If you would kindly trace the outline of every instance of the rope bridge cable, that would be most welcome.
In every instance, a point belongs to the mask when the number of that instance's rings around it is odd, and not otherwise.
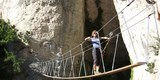
[[[126,8],[132,4],[135,0],[133,0],[128,4],[117,14],[113,17],[101,27],[98,31],[99,32],[101,30],[107,25],[115,18],[117,17],[115,16],[117,16]],[[80,46],[81,45],[77,45],[77,46],[69,50],[74,50],[76,48]],[[84,41],[82,42],[80,43],[82,44],[86,42]],[[64,54],[64,55],[68,53],[69,53],[69,51],[65,53]],[[89,47],[88,45],[87,47]],[[90,44],[90,46],[91,46],[91,45]]]
[[[134,53],[136,57],[136,60],[138,60],[138,58],[136,54],[135,45],[134,47],[133,41],[131,37],[131,34],[129,30],[130,29],[127,29],[128,34],[131,41],[131,45],[132,45]],[[123,13],[122,14],[125,24],[125,26],[128,28],[128,27],[127,22]]]
[[[132,25],[126,29],[116,34],[120,34],[124,32],[133,27],[137,24],[143,21],[148,18],[149,15],[150,16],[154,14],[155,13],[152,13],[147,16],[143,18]],[[112,37],[112,38],[116,37],[116,35]]]
[[[102,52],[106,52],[105,51],[111,39],[105,41],[103,42],[107,42],[104,47],[102,51]],[[111,31],[109,34],[109,38],[111,38],[113,34]],[[102,42],[101,42],[102,44],[104,43]]]
[[[129,65],[130,67],[126,67],[127,66],[120,68],[118,70],[113,70],[108,72],[101,73],[97,75],[85,75],[85,76],[78,76],[77,77],[75,76],[75,77],[70,77],[70,78],[69,77],[63,77],[63,76],[56,77],[56,76],[49,76],[49,75],[43,74],[44,76],[46,76],[46,77],[55,78],[55,79],[79,79],[79,78],[89,78],[89,77],[96,77],[97,76],[107,75],[112,73],[115,73],[118,72],[119,70],[121,71],[125,69],[129,69],[135,67],[135,66],[133,66],[133,65],[135,65],[134,63],[131,68],[131,65]],[[142,20],[140,20],[131,26],[132,26],[127,28],[128,29],[134,26],[133,26],[146,19],[146,18],[148,18],[148,16],[144,18]],[[117,35],[122,33],[118,33]],[[144,65],[145,63],[142,62]],[[113,37],[115,37],[114,35]],[[136,65],[140,63],[138,63]],[[142,65],[142,64],[139,64]],[[47,71],[44,71],[47,72]],[[48,70],[46,69],[46,70]],[[122,31],[123,32],[123,31]],[[47,65],[48,66],[48,65]],[[80,73],[80,72],[79,72]]]
[[[97,30],[99,31],[107,25],[115,18],[116,18],[117,15],[121,13],[121,12],[135,1],[136,0],[132,0],[128,5],[125,6],[127,7],[125,7],[117,14],[109,21],[105,24],[104,25],[101,29]],[[137,16],[145,10],[151,6],[152,5],[148,6],[144,9],[135,15],[126,22],[128,22],[133,19],[133,18]],[[69,51],[72,50],[73,50],[80,46],[80,44],[84,44],[86,42],[84,41],[75,47],[69,50],[68,52],[62,54],[64,55],[68,55]],[[121,27],[117,27],[117,28],[110,32],[112,32],[112,33],[119,29]],[[84,49],[91,47],[93,45],[89,45],[83,48],[86,48]],[[126,23],[122,24],[121,26],[125,24]],[[105,35],[108,36],[110,34]]]
[[[85,66],[84,53],[85,53],[83,49],[83,45],[81,45],[82,57],[81,66],[83,66],[85,74],[86,75],[87,75]],[[80,69],[79,74],[80,76],[80,73],[81,69]]]
[[[52,62],[55,60],[51,60],[52,63],[55,63],[53,64],[52,65],[52,70],[51,67],[49,68],[51,69],[47,69],[48,65],[49,66],[51,66],[51,63],[50,65],[48,60],[48,62],[42,62],[42,68],[44,69],[40,69],[43,71],[41,71],[44,76],[48,75],[49,76],[53,78],[63,78],[61,79],[68,77],[67,74],[68,73],[63,72],[63,76],[64,75],[67,77],[63,77],[59,75],[60,70],[59,67],[59,62],[63,63],[64,65],[63,71],[67,70],[66,67],[67,69],[67,64],[69,61],[69,59],[73,58],[73,55],[75,60],[75,56],[77,56],[81,54],[82,53],[78,53],[80,54],[72,55],[69,57],[65,59],[60,60],[62,61]],[[134,24],[129,27],[125,30],[117,34],[118,35],[129,29],[135,25],[139,23],[147,18],[148,18],[148,16],[138,21]],[[87,75],[80,77],[82,76],[72,77],[73,78],[82,78],[82,77],[86,78],[87,76],[88,74]],[[82,50],[83,53],[89,50],[88,48],[88,50],[84,51],[86,50]],[[90,76],[87,77],[95,77],[94,75],[90,75]],[[112,38],[115,37],[117,36],[112,36]],[[106,75],[110,73],[107,73],[105,72]],[[70,61],[73,63],[73,60]],[[105,75],[103,73],[100,74]],[[148,15],[150,16],[153,14]],[[78,72],[81,73],[81,71]],[[83,55],[82,58],[84,57]],[[81,45],[82,47],[82,44]],[[49,72],[50,71],[52,72]],[[51,74],[48,74],[49,73]],[[52,74],[54,75],[51,75]]]
[[[150,7],[151,6],[147,6],[147,7],[143,9],[139,12],[130,18],[130,19],[123,23],[118,27],[112,31],[111,30],[112,33],[119,29],[119,28],[127,23],[137,16]],[[121,10],[121,12],[122,12],[122,11]],[[106,36],[107,36],[107,35],[106,34]]]
[[[135,17],[139,15],[141,13],[149,7],[147,7],[135,15],[130,19],[128,21],[124,21],[126,22],[124,23],[117,28],[112,31],[111,33],[112,33],[117,30],[122,26],[126,24],[126,23],[130,21]],[[128,31],[128,29],[129,29],[135,25],[139,23],[145,19],[148,18],[149,15],[150,16],[155,13],[152,13],[148,15],[148,16],[136,22],[136,23],[132,25],[126,29],[118,33],[117,34],[120,34],[126,31]],[[115,37],[114,34],[111,38],[111,39]],[[101,42],[101,44],[105,43],[106,41],[105,42]],[[88,47],[92,46],[90,45],[88,46],[86,47]],[[111,35],[109,34],[105,36]],[[89,48],[89,50],[91,49],[93,48]],[[88,51],[87,49],[85,52]],[[66,54],[61,54],[64,55]],[[84,48],[86,48],[85,46]],[[83,41],[83,43],[84,43],[84,42]],[[80,45],[81,45],[81,44],[80,43]],[[77,47],[77,46],[76,45],[76,47]],[[75,48],[74,47],[74,49],[75,49]],[[72,48],[72,50],[73,50],[73,49]],[[115,35],[116,35],[116,34],[115,34]]]
[[[114,68],[115,60],[117,48],[118,43],[119,35],[116,35],[117,37],[115,48],[113,59],[112,64],[112,71]]]
[[[148,16],[148,20],[147,33],[147,43],[146,52],[148,56],[149,53],[149,32],[150,20],[150,16]],[[148,57],[147,61],[149,59]]]
[[[154,17],[155,21],[154,19],[155,23],[157,32],[157,37],[160,38],[159,33],[158,24],[156,19],[156,15],[154,13]],[[158,4],[156,2],[156,6],[158,12]],[[156,12],[155,9],[156,8],[152,5],[154,8],[154,12]]]
[[[125,9],[132,4],[135,0],[133,0],[128,4],[117,14],[113,17],[106,23],[98,30],[98,32],[104,28],[106,26],[115,18]]]
[[[63,77],[49,76],[44,74],[42,75],[49,78],[58,79],[66,80],[79,79],[89,78],[93,77],[91,78],[95,77],[107,75],[111,75],[116,73],[124,71],[138,66],[146,64],[146,62],[137,62],[137,63],[130,65],[129,65],[119,68],[109,71],[102,73],[101,73],[94,75],[83,76],[77,77]]]
[[[121,25],[120,26],[120,27],[117,27],[117,28],[110,32],[112,32],[113,33],[120,28],[122,26],[126,24],[126,23],[130,21],[144,11],[150,7],[151,6],[145,6],[147,7],[135,15],[127,21]],[[132,2],[123,9],[117,14],[109,21],[99,30],[97,31],[99,31],[103,28],[108,24],[110,23],[108,22],[111,22],[115,17],[116,16],[121,13],[124,9],[130,5],[134,0]],[[78,45],[75,47],[69,50],[73,50],[80,46],[80,44]],[[83,48],[86,48],[84,49],[91,47],[93,45],[89,45]],[[63,55],[67,55],[69,52],[69,51],[65,53],[63,53]],[[111,34],[108,34],[104,36],[109,36]],[[84,44],[85,42],[84,40],[81,44]]]
[[[48,62],[45,63],[44,61],[43,64],[45,66],[43,69],[44,69],[44,72],[43,72],[45,76],[49,69],[47,69],[47,66],[49,66],[50,64],[48,64]],[[52,73],[54,71],[54,77],[56,75],[57,72],[56,71],[57,68],[56,68],[57,66],[53,68],[54,70],[49,70],[52,71],[52,72],[49,72]],[[147,17],[143,19],[134,24],[134,25],[131,26],[131,27],[129,27],[127,29],[128,29],[139,23],[140,22],[147,18]],[[69,60],[69,58],[67,58],[63,60],[63,63],[65,61],[67,65],[67,61]],[[66,67],[65,66],[63,70],[65,70]],[[95,77],[91,75],[91,76],[88,77]],[[121,32],[124,32],[125,30]],[[118,33],[118,34],[121,34],[121,33]],[[112,38],[116,36],[113,36]],[[72,78],[75,78],[75,77],[72,77]],[[79,55],[78,53],[77,55]],[[85,52],[85,51],[82,51]],[[76,55],[73,55],[76,56]],[[60,77],[60,76],[58,75]],[[66,61],[65,60],[66,60]],[[53,62],[52,62],[53,63]],[[52,66],[53,67],[53,66]],[[79,72],[80,73],[80,72]]]
[[[113,34],[113,32],[114,32],[120,28],[120,27],[124,25],[135,17],[139,15],[141,13],[149,7],[147,7],[135,15],[130,19],[121,25],[117,28],[115,29],[111,32],[109,32]],[[79,45],[78,45],[67,52],[61,55],[65,56],[63,55],[68,55],[69,52],[79,47],[80,45],[81,47],[81,44],[82,44],[86,41],[83,41],[83,42]],[[89,45],[83,48],[85,49],[83,50],[87,49],[86,51],[88,51],[88,49],[86,48],[89,48],[89,50],[92,49],[88,47],[91,47],[93,45]],[[107,39],[106,41],[100,43],[102,44],[106,42],[107,42]],[[104,50],[104,49],[107,47],[104,47],[103,52]],[[130,28],[125,29],[128,30]],[[111,35],[109,34],[105,36]],[[113,38],[115,37],[110,37]],[[78,51],[77,53],[79,53]],[[110,41],[108,41],[108,42],[109,42]],[[107,43],[107,44],[108,44],[109,43]]]
[[[82,46],[85,41],[83,41],[82,44],[79,45],[73,48],[67,52],[64,56],[62,53],[63,59],[60,60],[62,61],[57,61],[56,63],[56,59],[54,60],[43,62],[40,63],[41,67],[40,70],[42,71],[40,71],[44,76],[57,79],[76,79],[85,78],[94,77],[106,75],[115,73],[121,71],[132,68],[138,66],[145,64],[145,63],[142,62],[130,65],[120,68],[110,71],[98,74],[99,75],[88,75],[86,72],[84,76],[81,76],[81,70],[78,72],[76,73],[79,73],[79,76],[75,76],[74,73],[74,67],[72,63],[74,63],[74,60],[76,56],[81,55],[82,55],[82,59],[81,61],[82,65],[80,65],[80,67],[85,65],[84,60],[84,53],[89,50],[91,49],[91,48],[84,50]],[[72,50],[77,48],[78,47],[80,46],[81,47],[81,51],[76,54],[73,55],[73,54],[68,57],[65,57],[65,55],[69,53],[72,54],[69,52],[72,52]],[[129,27],[125,30],[121,32],[116,34],[116,36],[112,36],[111,38],[113,38],[120,34],[129,29],[135,25],[139,23],[145,19],[146,19],[146,17],[142,19],[136,22],[136,23]],[[72,76],[68,76],[66,72],[68,71],[66,70],[71,70],[73,71],[69,73],[72,74],[74,75]],[[71,69],[68,69],[68,68],[67,64],[69,63],[71,62]],[[63,75],[60,75],[61,71],[63,71]],[[63,66],[63,68],[60,68],[60,66]],[[153,14],[148,15],[150,16]],[[86,69],[85,67],[82,68]],[[102,41],[101,45],[103,43]],[[70,62],[69,61],[70,59]],[[51,67],[48,67],[49,66]]]
[[[103,72],[105,72],[105,68],[103,56],[102,52],[101,45],[100,46],[100,52],[102,64],[103,68]],[[100,38],[99,33],[98,34],[98,38]],[[99,43],[100,45],[101,44],[100,40]]]
[[[99,31],[103,28],[110,22],[115,18],[115,16],[117,16],[119,14],[127,7],[132,3],[135,1],[133,0],[124,8],[109,21],[99,30],[97,31]],[[71,49],[67,52],[62,54],[63,55],[68,55],[69,51],[71,51],[79,47],[80,46],[82,46],[80,45],[85,43],[85,41],[82,42],[82,43]],[[135,15],[126,22],[126,23],[133,19],[133,18],[137,16],[141,13],[148,8],[150,7],[148,5],[147,7]],[[125,24],[124,22],[120,27],[118,27],[112,31],[110,32],[112,33],[119,29],[121,26]],[[89,45],[85,47],[84,46],[84,50],[92,46],[93,45]],[[105,35],[108,36],[110,34]],[[105,42],[106,42],[106,41],[105,40]],[[106,45],[107,45],[107,44],[106,43]],[[104,48],[105,50],[105,47]],[[104,50],[103,49],[103,51],[104,51]]]

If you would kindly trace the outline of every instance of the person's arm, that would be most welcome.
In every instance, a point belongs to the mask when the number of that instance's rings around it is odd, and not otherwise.
[[[111,38],[107,37],[101,37],[101,39],[108,39],[109,40]]]
[[[92,38],[90,37],[86,37],[85,40],[86,42],[86,40],[90,40]]]
[[[110,37],[114,34],[111,32],[109,33],[109,37],[104,36],[106,37],[99,37],[102,39],[107,39],[108,40],[112,38]]]

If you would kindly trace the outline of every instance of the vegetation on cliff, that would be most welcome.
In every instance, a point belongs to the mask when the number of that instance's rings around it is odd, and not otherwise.
[[[21,72],[21,68],[20,67],[22,63],[22,60],[21,60],[11,51],[10,50],[9,44],[13,43],[14,41],[18,40],[17,31],[15,28],[16,27],[9,24],[11,23],[7,22],[3,21],[5,20],[0,19],[0,79],[7,79],[11,78],[11,80],[13,76],[18,73]]]

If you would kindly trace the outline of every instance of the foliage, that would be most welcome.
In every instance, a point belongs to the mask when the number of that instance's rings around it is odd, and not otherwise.
[[[11,52],[8,52],[5,48],[5,52],[7,56],[4,60],[4,62],[8,62],[9,61],[13,62],[12,67],[13,67],[13,71],[16,72],[20,72],[21,71],[20,67],[22,63],[22,60],[21,59],[17,59],[15,55]]]
[[[28,43],[30,42],[28,41],[31,35],[32,35],[29,31],[25,31],[27,32],[25,33],[20,32],[18,35],[18,38],[26,45],[30,45]]]
[[[158,37],[154,37],[156,41],[154,45],[153,45],[149,47],[153,48],[153,52],[155,56],[158,56],[159,55],[160,45],[160,38]],[[155,61],[151,62],[149,62],[147,63],[147,67],[146,71],[148,71],[150,73],[155,73],[155,69],[154,71],[155,65]]]
[[[155,63],[153,62],[149,62],[151,63],[147,63],[148,68],[145,70],[151,73],[155,73],[154,72]]]
[[[4,20],[0,19],[0,45],[5,45],[10,42],[16,39],[17,39],[17,37],[16,33],[15,26],[11,26],[9,22],[7,24]]]
[[[157,57],[159,55],[160,43],[160,38],[156,38],[155,36],[156,41],[155,45],[150,46],[153,48],[154,52],[154,53]]]
[[[20,67],[22,63],[22,61],[16,57],[16,55],[12,52],[9,51],[7,47],[9,43],[13,43],[11,42],[18,40],[17,31],[15,28],[16,27],[9,24],[11,23],[7,22],[3,21],[5,20],[0,19],[0,64],[1,62],[0,67],[0,79],[12,79],[12,77],[10,76],[12,76],[20,72],[21,72],[21,67]],[[8,77],[9,76],[11,77]]]

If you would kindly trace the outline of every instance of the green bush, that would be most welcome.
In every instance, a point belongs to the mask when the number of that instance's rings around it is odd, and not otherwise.
[[[15,26],[11,26],[10,23],[5,22],[4,20],[0,19],[0,45],[6,45],[10,42],[16,39],[18,39],[17,35],[16,34]]]
[[[157,56],[159,55],[160,43],[160,38],[156,37],[154,37],[156,40],[155,45],[150,46],[154,49],[153,50],[156,57]]]
[[[12,79],[13,76],[18,73],[21,72],[21,68],[20,67],[22,63],[22,60],[18,59],[14,53],[9,51],[7,47],[9,43],[13,43],[11,42],[18,40],[17,31],[15,28],[15,26],[13,26],[8,22],[3,21],[5,20],[0,19],[0,64],[1,62],[0,67],[0,79]]]
[[[13,71],[16,72],[20,72],[21,71],[20,67],[22,63],[22,60],[17,58],[16,57],[12,52],[8,52],[5,48],[5,52],[7,56],[4,60],[4,62],[8,62],[9,61],[13,62],[12,67],[13,67]]]

